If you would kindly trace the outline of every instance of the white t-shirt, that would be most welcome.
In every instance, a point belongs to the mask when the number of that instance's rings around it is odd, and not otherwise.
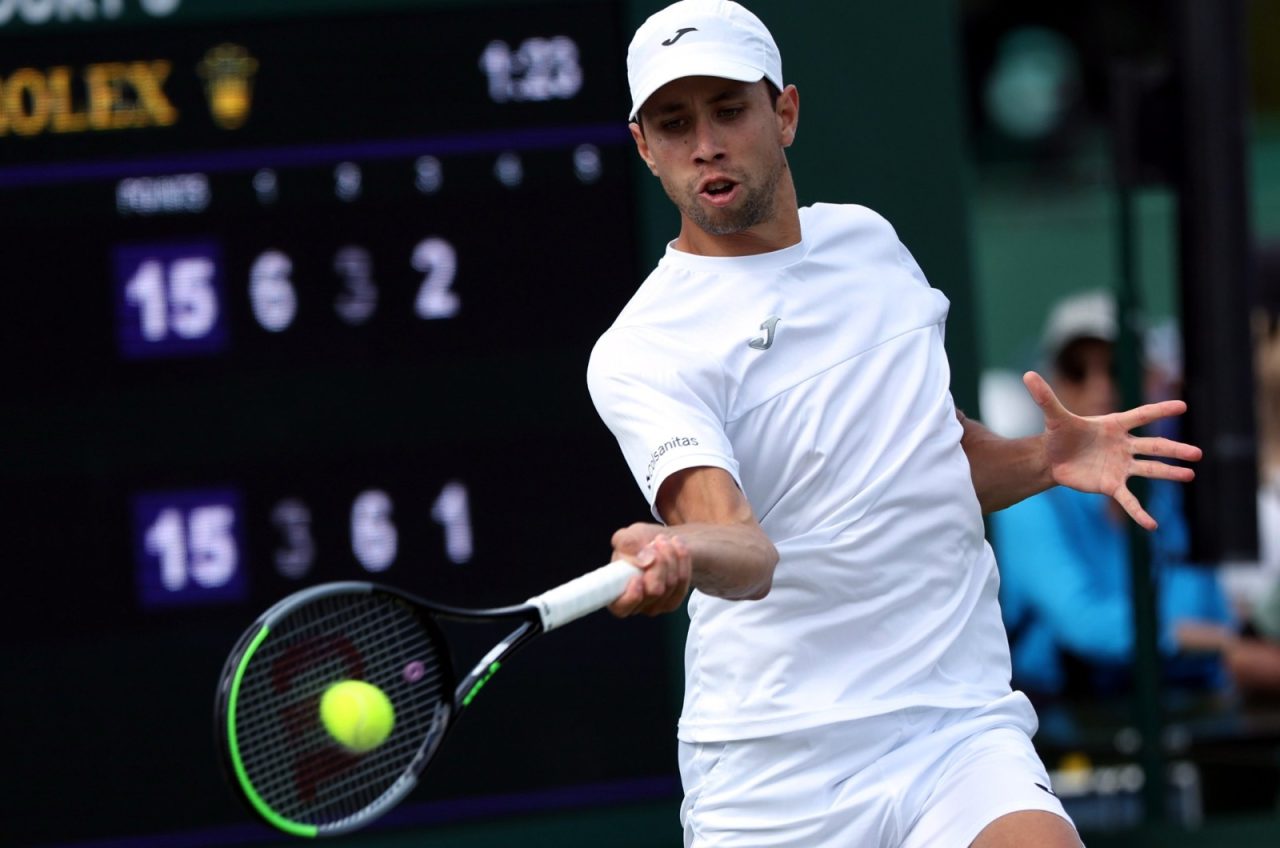
[[[721,467],[735,478],[780,555],[770,595],[759,601],[727,601],[693,591],[680,738],[694,743],[758,737],[916,706],[973,707],[1009,694],[1010,658],[997,601],[998,576],[960,440],[943,340],[948,300],[930,285],[887,221],[866,208],[823,204],[800,209],[802,242],[771,254],[727,258],[690,255],[671,248],[593,350],[587,378],[595,404],[651,505],[662,482],[675,471],[696,466]]]

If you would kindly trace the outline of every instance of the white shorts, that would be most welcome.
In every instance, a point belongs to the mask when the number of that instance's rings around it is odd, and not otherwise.
[[[714,743],[680,743],[680,767],[686,797],[681,809],[685,848],[947,848],[968,846],[987,825],[1005,814],[1026,810],[1048,811],[1071,821],[1051,789],[1047,774],[1030,741],[1037,722],[1022,693],[1015,693],[986,708],[964,711],[920,708],[763,738]]]

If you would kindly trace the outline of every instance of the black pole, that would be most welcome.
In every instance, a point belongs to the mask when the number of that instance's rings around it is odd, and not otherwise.
[[[1118,232],[1119,280],[1116,294],[1119,330],[1115,354],[1123,408],[1132,408],[1144,402],[1143,379],[1142,317],[1138,255],[1134,234],[1133,189],[1145,181],[1139,153],[1144,110],[1161,101],[1158,93],[1167,83],[1167,72],[1133,65],[1118,65],[1112,72],[1112,120]],[[1134,635],[1134,720],[1141,738],[1140,758],[1144,774],[1143,814],[1148,822],[1162,821],[1166,814],[1166,762],[1163,744],[1156,586],[1152,574],[1149,533],[1134,522],[1130,522],[1128,536]],[[1129,478],[1128,485],[1134,496],[1146,504],[1147,486],[1144,477]]]
[[[1175,53],[1181,108],[1182,161],[1178,173],[1182,322],[1185,356],[1185,395],[1189,408],[1184,424],[1185,439],[1204,448],[1205,457],[1197,466],[1197,478],[1186,490],[1193,561],[1213,564],[1225,561],[1257,559],[1255,398],[1248,315],[1254,252],[1247,192],[1246,140],[1247,134],[1245,20],[1244,0],[1176,0]]]

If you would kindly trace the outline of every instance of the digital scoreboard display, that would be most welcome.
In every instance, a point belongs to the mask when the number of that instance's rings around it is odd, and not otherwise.
[[[9,608],[1,624],[8,695],[3,841],[39,845],[184,833],[185,844],[217,844],[259,833],[222,785],[209,726],[217,673],[237,634],[275,599],[309,584],[334,579],[376,579],[459,607],[511,604],[608,560],[610,532],[647,514],[584,388],[588,351],[639,282],[631,141],[626,129],[625,28],[619,3],[425,4],[294,4],[292,14],[234,13],[183,16],[182,2],[166,0],[150,20],[112,19],[126,4],[0,3],[0,236],[4,556]],[[537,808],[529,799],[553,796],[569,807],[620,791],[658,793],[672,788],[674,703],[665,624],[597,616],[547,638],[494,681],[411,800],[403,821],[432,822]]]

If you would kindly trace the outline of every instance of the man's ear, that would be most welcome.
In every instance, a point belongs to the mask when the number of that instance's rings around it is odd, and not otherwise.
[[[649,149],[647,142],[639,124],[639,119],[629,124],[629,128],[636,145],[637,151],[652,173],[657,177],[657,171],[656,164]]]
[[[775,112],[778,123],[780,145],[785,148],[790,147],[795,139],[798,124],[799,102],[798,91],[794,85],[788,85],[785,90],[780,93],[775,105]]]

